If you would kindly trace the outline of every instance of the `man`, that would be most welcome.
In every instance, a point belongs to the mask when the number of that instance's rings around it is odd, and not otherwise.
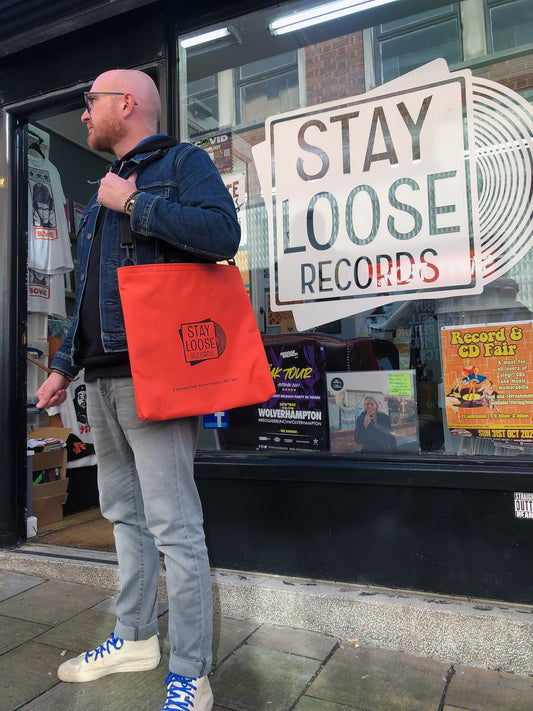
[[[81,118],[88,128],[88,144],[92,149],[114,153],[117,158],[85,210],[78,232],[79,275],[72,325],[52,364],[53,372],[39,390],[39,409],[63,403],[69,383],[84,366],[87,388],[88,414],[98,461],[98,483],[102,514],[113,523],[122,588],[115,605],[117,620],[113,635],[98,648],[60,665],[58,675],[62,681],[83,682],[116,672],[148,670],[157,666],[160,658],[156,601],[160,551],[164,554],[169,602],[170,673],[167,677],[167,700],[162,711],[185,707],[191,711],[210,711],[214,702],[207,675],[211,667],[212,603],[209,565],[205,543],[201,505],[193,477],[193,464],[198,432],[198,417],[162,422],[144,422],[137,418],[116,269],[123,264],[169,261],[216,261],[234,256],[241,236],[232,200],[206,151],[156,133],[161,101],[156,86],[145,73],[129,70],[112,70],[97,77],[86,97],[86,109]],[[124,219],[128,221],[134,243],[127,250],[120,245]]]

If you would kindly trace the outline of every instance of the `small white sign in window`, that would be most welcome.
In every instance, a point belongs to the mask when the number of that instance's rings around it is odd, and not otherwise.
[[[523,492],[514,492],[515,514],[515,518],[522,518],[533,519],[533,493]]]

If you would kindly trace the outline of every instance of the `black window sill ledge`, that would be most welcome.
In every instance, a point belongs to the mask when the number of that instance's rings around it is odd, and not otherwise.
[[[323,483],[340,484],[440,488],[533,492],[533,462],[511,460],[494,462],[488,457],[445,457],[441,455],[402,458],[380,455],[359,455],[357,459],[330,455],[325,456],[315,455],[304,456],[288,453],[277,455],[249,452],[199,452],[196,457],[196,476],[201,479],[212,478],[265,481]]]

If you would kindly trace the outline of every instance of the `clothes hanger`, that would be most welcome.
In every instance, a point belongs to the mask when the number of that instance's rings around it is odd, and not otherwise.
[[[41,144],[45,141],[35,133],[29,129],[28,133],[31,137],[35,139],[32,143],[29,144],[28,150],[34,150],[41,155],[42,158],[46,160],[46,158],[41,148]]]

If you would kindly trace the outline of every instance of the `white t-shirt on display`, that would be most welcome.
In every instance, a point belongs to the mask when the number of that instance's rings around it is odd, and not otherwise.
[[[58,170],[47,158],[37,157],[30,153],[28,157],[28,188],[29,205],[28,266],[37,272],[54,275],[61,274],[72,270],[74,266],[72,258],[66,209],[66,199],[64,195]]]
[[[63,274],[54,275],[41,273],[29,268],[28,271],[28,303],[27,308],[28,312],[35,312],[46,313],[47,315],[65,318],[66,314],[65,289],[64,278]]]
[[[83,456],[83,448],[78,452],[74,443],[74,451],[79,458],[68,460],[67,465],[68,469],[92,466],[96,464],[90,425],[87,414],[86,387],[83,377],[85,371],[81,370],[76,381],[70,383],[67,389],[67,399],[59,406],[46,409],[49,415],[59,414],[63,425],[71,429],[71,433],[81,440],[81,444],[90,445],[90,454]]]

